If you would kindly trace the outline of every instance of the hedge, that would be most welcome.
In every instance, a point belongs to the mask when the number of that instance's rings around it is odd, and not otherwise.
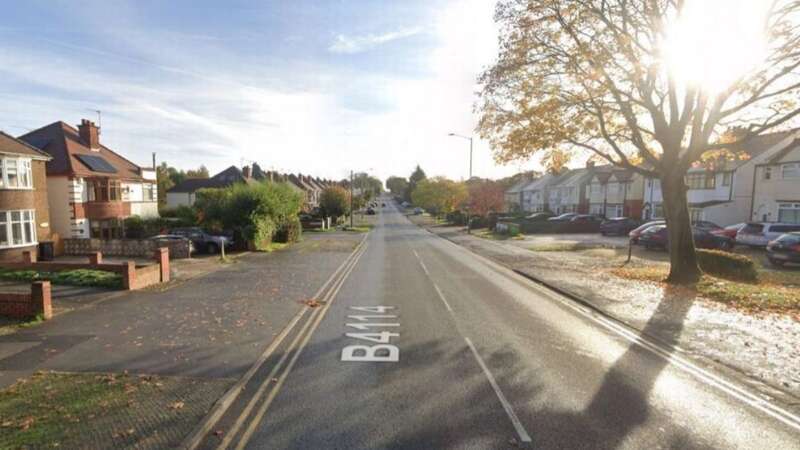
[[[302,225],[299,216],[285,220],[284,223],[279,226],[275,234],[274,239],[275,242],[284,243],[291,243],[296,242],[299,240],[302,233]]]
[[[754,263],[752,259],[746,256],[715,250],[697,249],[696,252],[699,266],[705,272],[713,275],[738,281],[755,282],[758,280],[758,274]]]
[[[255,250],[266,250],[272,242],[276,231],[276,226],[272,219],[268,217],[261,217],[254,220],[252,226],[246,228],[243,232],[243,238],[253,246]]]

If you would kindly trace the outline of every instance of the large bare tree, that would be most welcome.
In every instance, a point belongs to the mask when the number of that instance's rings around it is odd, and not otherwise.
[[[477,107],[482,116],[477,131],[492,144],[498,162],[507,162],[560,151],[584,152],[612,164],[661,180],[665,216],[668,224],[671,267],[669,281],[688,284],[700,278],[690,225],[685,175],[692,166],[712,156],[731,156],[732,148],[747,148],[747,142],[756,136],[790,126],[800,111],[796,102],[800,88],[800,30],[798,26],[800,2],[787,0],[752,0],[763,6],[756,27],[763,32],[763,51],[757,61],[730,79],[712,85],[681,79],[669,62],[670,29],[688,12],[693,0],[500,0],[495,18],[500,28],[500,51],[496,63],[482,74],[480,98]]]

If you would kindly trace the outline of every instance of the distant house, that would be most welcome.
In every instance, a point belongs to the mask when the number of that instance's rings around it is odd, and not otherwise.
[[[593,167],[573,169],[561,175],[548,189],[548,207],[551,212],[557,215],[568,213],[588,213],[588,202],[586,194],[586,190],[593,173]]]
[[[707,165],[700,165],[690,168],[685,179],[688,186],[687,197],[692,220],[711,221],[723,226],[754,220],[778,221],[780,210],[793,203],[792,199],[800,199],[800,181],[792,178],[790,169],[784,180],[782,170],[784,164],[791,164],[790,160],[794,158],[793,143],[800,135],[799,131],[785,131],[763,135],[749,141],[732,150],[743,156],[735,160],[724,159]],[[643,219],[663,218],[663,201],[660,180],[650,178],[645,181]]]
[[[209,178],[188,178],[169,189],[166,194],[166,204],[167,208],[176,208],[182,206],[193,206],[196,200],[196,192],[201,189],[206,188],[225,188],[237,183],[248,183],[254,181],[250,167],[246,167],[242,170],[235,166],[231,166],[226,169]]]
[[[548,198],[549,200],[549,187],[559,180],[560,175],[546,174],[541,177],[531,181],[521,188],[522,198],[522,212],[542,212],[549,211]]]
[[[0,131],[0,260],[6,261],[19,260],[23,251],[35,251],[39,241],[49,240],[51,233],[47,192],[46,163],[52,157],[28,144]]]
[[[642,214],[644,194],[644,179],[633,171],[609,166],[595,167],[586,193],[590,214],[611,218],[618,217],[628,217],[639,218]]]
[[[755,175],[753,181],[753,200],[750,214],[751,220],[758,221],[800,224],[800,133],[793,133],[780,143],[763,154],[754,161],[755,169]]]
[[[120,238],[123,233],[123,219],[135,215],[143,217],[158,217],[156,177],[155,170],[138,166],[100,143],[100,130],[93,122],[84,119],[77,129],[63,122],[55,122],[18,138],[48,154],[52,158],[46,165],[48,199],[52,231],[66,238]]]
[[[513,212],[522,211],[522,188],[529,183],[530,183],[531,179],[524,175],[521,179],[504,192],[504,196],[505,210],[508,212]]]

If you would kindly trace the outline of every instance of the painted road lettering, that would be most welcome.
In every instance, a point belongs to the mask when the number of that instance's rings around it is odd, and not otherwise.
[[[354,332],[344,334],[348,338],[375,343],[367,345],[363,344],[349,345],[342,349],[341,361],[350,362],[399,362],[399,347],[390,343],[392,338],[397,338],[401,335],[395,332],[378,330],[382,328],[395,328],[401,325],[396,322],[381,322],[377,320],[384,320],[397,319],[398,315],[390,314],[396,308],[392,306],[358,306],[349,308],[355,311],[373,314],[360,314],[348,315],[347,318],[358,322],[349,322],[344,325],[364,332]]]

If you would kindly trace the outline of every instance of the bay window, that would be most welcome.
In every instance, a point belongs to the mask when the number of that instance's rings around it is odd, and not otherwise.
[[[796,178],[800,178],[800,163],[791,163],[787,164],[782,164],[781,169],[782,178],[785,179]]]
[[[0,188],[11,189],[31,189],[33,184],[32,175],[32,166],[31,159],[27,158],[6,157],[0,158]]]
[[[785,223],[800,224],[800,203],[782,203],[778,205],[778,222]]]
[[[35,221],[35,212],[32,210],[13,210],[11,211],[0,211],[0,248],[6,248],[32,245],[37,244]]]
[[[121,185],[118,180],[106,179],[91,179],[87,184],[89,201],[96,201],[100,202],[113,201],[118,201],[122,200]]]

